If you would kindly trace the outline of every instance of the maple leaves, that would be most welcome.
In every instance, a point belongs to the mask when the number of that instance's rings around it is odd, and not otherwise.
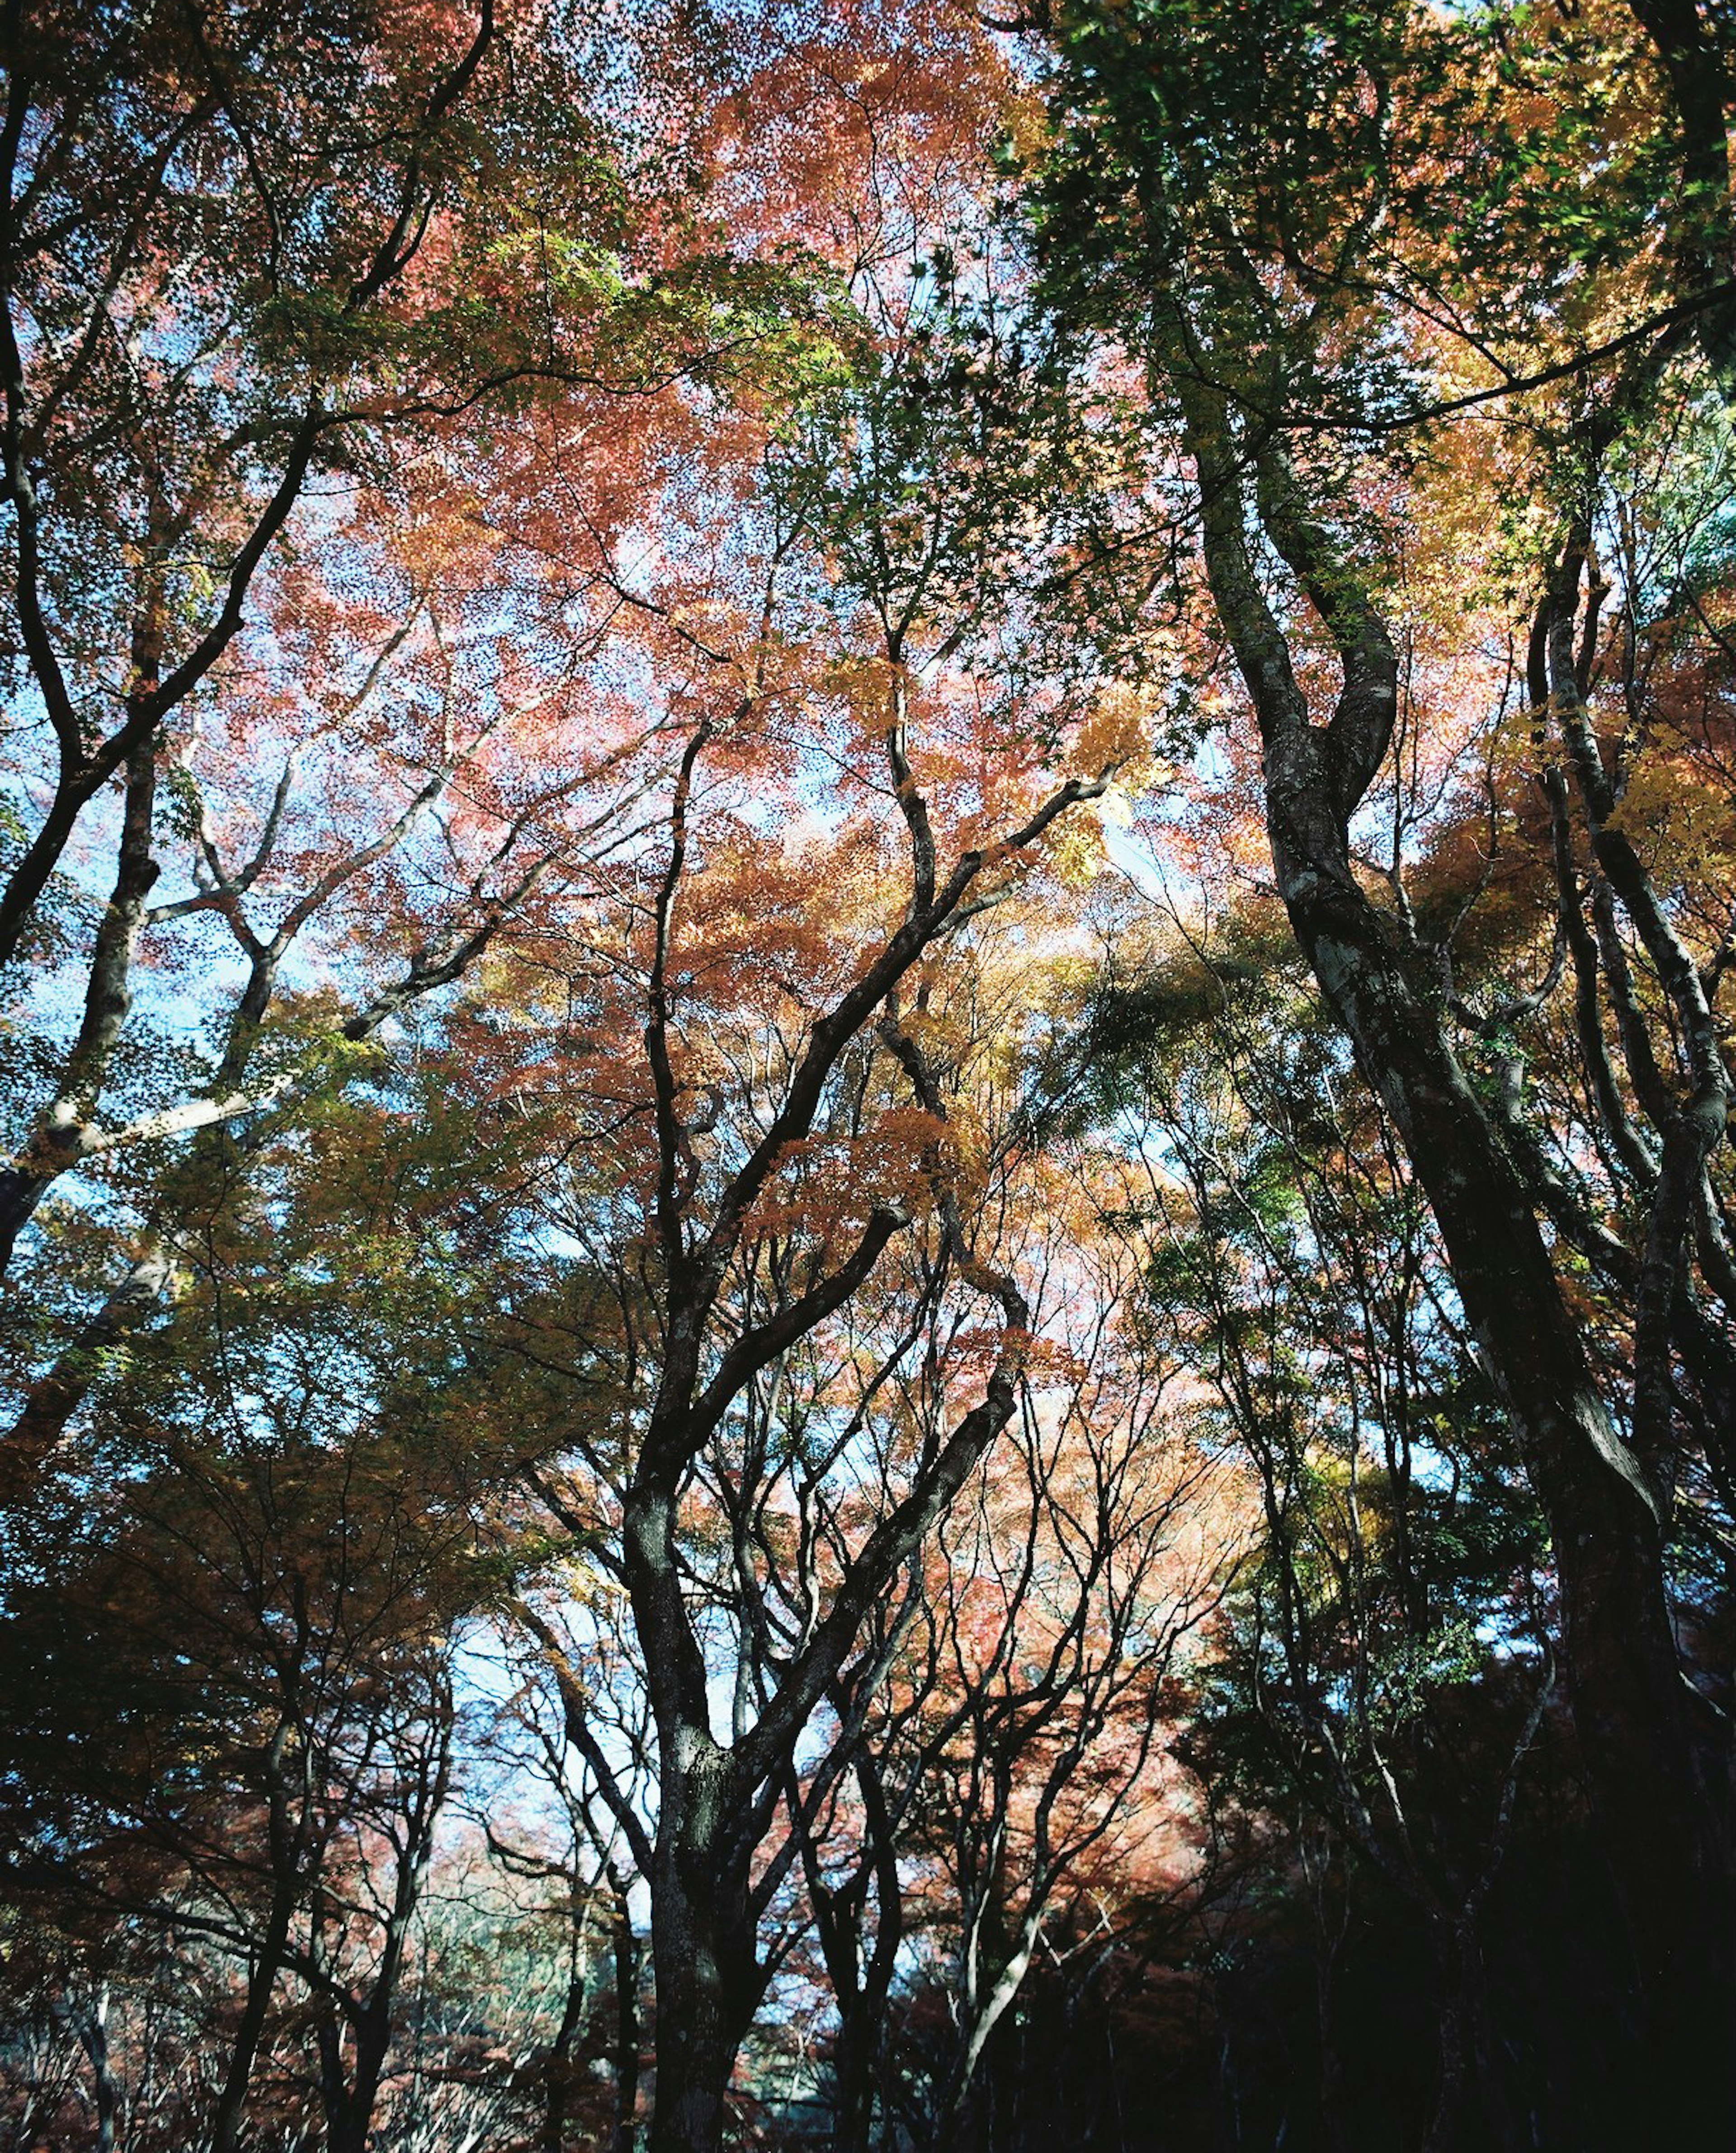
[[[1039,192],[1054,290],[1077,316],[1141,354],[1193,473],[1203,575],[1260,735],[1260,796],[1278,892],[1318,982],[1440,1224],[1457,1297],[1500,1386],[1555,1543],[1564,1688],[1586,1723],[1608,1727],[1611,1698],[1634,1733],[1603,1753],[1638,1754],[1668,1725],[1678,1763],[1647,1799],[1599,1791],[1606,1829],[1637,1866],[1664,1853],[1657,1824],[1676,1785],[1701,1784],[1671,1635],[1655,1491],[1687,1448],[1718,1474],[1715,1413],[1664,1405],[1666,1387],[1710,1381],[1728,1317],[1721,1248],[1727,1063],[1703,989],[1716,967],[1705,925],[1720,907],[1658,882],[1617,801],[1657,720],[1641,623],[1650,602],[1635,548],[1637,462],[1660,417],[1685,474],[1708,446],[1706,391],[1688,356],[1693,323],[1715,329],[1716,289],[1681,304],[1658,234],[1669,70],[1614,89],[1636,28],[1621,10],[1569,27],[1539,10],[1459,26],[1396,10],[1342,12],[1326,41],[1298,35],[1281,69],[1207,10],[1093,10],[1063,26],[1053,111],[1060,135]],[[1494,471],[1499,522],[1481,588],[1415,527],[1438,482],[1450,503]],[[1718,1794],[1667,1835],[1701,1846],[1683,1877],[1627,1887],[1631,1902],[1683,1907],[1727,1888]],[[1688,1960],[1723,1982],[1723,1947],[1710,1934],[1652,1948],[1656,2039],[1672,2051],[1703,2001],[1669,1972]],[[1434,143],[1425,184],[1452,206],[1413,199],[1413,130],[1430,133],[1437,89],[1488,113],[1460,162]],[[1554,158],[1590,134],[1604,144],[1613,183],[1606,206],[1555,214]],[[1634,1294],[1631,1381],[1557,1236]],[[1505,132],[1524,107],[1484,108],[1490,84],[1546,80],[1573,104],[1550,117],[1542,148]],[[1526,715],[1530,776],[1547,807],[1546,836],[1489,727],[1503,700]],[[1581,1143],[1632,1193],[1607,1242],[1580,1204],[1601,1176]],[[1573,1042],[1545,1083],[1528,1090],[1527,1044],[1553,1008]],[[1464,993],[1479,932],[1520,974]],[[1620,1641],[1596,1642],[1617,1575],[1633,1596]],[[1557,1403],[1532,1388],[1545,1338],[1562,1354]],[[1611,1507],[1596,1524],[1571,1514],[1600,1479]],[[1579,1422],[1573,1468],[1545,1433]],[[1669,1008],[1672,1041],[1660,1054],[1647,1026]],[[1531,1311],[1502,1344],[1517,1296]]]
[[[13,739],[3,945],[27,985],[0,1224],[18,1281],[6,1489],[23,1682],[63,1606],[137,1672],[122,1839],[84,1849],[89,1883],[227,1964],[232,2040],[207,2103],[221,2142],[303,2028],[333,2143],[362,2143],[384,2087],[396,2003],[451,1778],[458,1639],[516,1669],[513,1741],[532,1746],[565,1817],[576,1916],[541,2129],[557,2145],[577,2115],[582,1949],[607,1929],[615,2125],[630,2141],[643,2029],[656,2046],[656,2147],[711,2148],[745,2039],[810,1942],[832,2003],[839,2142],[865,2149],[889,2111],[877,2086],[919,1929],[951,2029],[910,2118],[953,2128],[1045,1942],[1135,1918],[1116,1861],[1174,1888],[1199,1856],[1159,1759],[1176,1714],[1250,1836],[1306,1811],[1346,1890],[1373,1873],[1428,1924],[1443,2032],[1436,2139],[1500,2071],[1465,2058],[1492,1882],[1555,1692],[1525,1655],[1556,1655],[1650,1977],[1667,1988],[1718,1901],[1714,1738],[1681,1683],[1682,1609],[1713,1637],[1729,1494],[1728,423],[1719,407],[1719,190],[1693,65],[1725,57],[1695,10],[1043,10],[1046,44],[927,6],[637,12],[118,10],[13,25],[5,431]],[[1426,1753],[1478,1697],[1459,1815]],[[148,1576],[193,1611],[176,1647],[121,1573]],[[45,1746],[10,1783],[23,1815],[60,1784]],[[634,1971],[648,1894],[654,2018]]]

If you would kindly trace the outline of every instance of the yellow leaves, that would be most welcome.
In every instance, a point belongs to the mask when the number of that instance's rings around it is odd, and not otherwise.
[[[1046,842],[1049,869],[1066,888],[1077,890],[1090,885],[1107,863],[1101,828],[1096,822],[1080,814],[1067,817],[1053,827]]]
[[[1080,725],[1073,743],[1072,761],[1082,774],[1096,777],[1113,771],[1127,791],[1137,792],[1148,780],[1150,735],[1149,697],[1121,684],[1113,684],[1101,695],[1089,716]]]
[[[1020,166],[1027,168],[1035,165],[1050,145],[1052,135],[1051,124],[1041,100],[1026,92],[1010,95],[1006,102],[1004,121],[1009,150]]]
[[[1086,1385],[1092,1374],[1090,1361],[1064,1339],[1026,1334],[1021,1343],[1021,1364],[1026,1377],[1040,1389],[1076,1392]]]
[[[843,700],[859,725],[871,735],[883,732],[891,709],[895,669],[883,655],[847,650],[826,661],[819,682],[823,691]]]
[[[1654,880],[1667,885],[1711,885],[1714,890],[1726,891],[1736,879],[1736,819],[1727,792],[1660,740],[1633,768],[1619,807],[1608,826],[1623,831],[1643,852]]]

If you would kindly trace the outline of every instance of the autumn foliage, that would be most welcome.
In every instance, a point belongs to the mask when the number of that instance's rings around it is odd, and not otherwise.
[[[1719,2144],[1735,2116],[1735,1294],[1728,1013],[1736,864],[1736,262],[1729,26],[1694,0],[1533,5],[928,4],[114,4],[6,9],[0,945],[6,987],[0,1208],[0,2128],[23,2148],[714,2153],[719,2148],[1589,2147]]]

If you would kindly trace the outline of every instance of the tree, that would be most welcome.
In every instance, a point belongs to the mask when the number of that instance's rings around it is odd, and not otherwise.
[[[938,0],[860,8],[253,8],[8,17],[5,481],[11,735],[0,954],[16,987],[0,1251],[9,1267],[3,1474],[15,2114],[93,2138],[521,2132],[708,2150],[744,2133],[1034,2137],[1066,2105],[1050,2015],[1182,2070],[1201,2133],[1211,2094],[1326,2146],[1518,2135],[1626,2129],[1704,2130],[1729,1990],[1736,1288],[1725,1026],[1732,924],[1728,38],[1696,7],[1067,7],[990,28]],[[1321,2084],[1306,2117],[1252,2029],[1262,1998]],[[1343,1939],[1363,1921],[1403,1974],[1381,1996]],[[1571,2013],[1610,2056],[1564,2090]],[[474,1917],[429,1894],[484,1863]]]
[[[613,1544],[629,1602],[658,1737],[657,1836],[622,1798],[616,1814],[651,1887],[658,2002],[658,2091],[653,2144],[705,2145],[715,2140],[731,2065],[768,1977],[754,1938],[781,1865],[756,1876],[756,1857],[800,1743],[852,1655],[867,1611],[899,1575],[1013,1408],[1030,1311],[1017,1285],[969,1240],[939,1148],[949,1121],[925,1055],[901,1031],[878,1043],[866,1028],[974,891],[989,848],[968,848],[943,877],[934,869],[927,803],[909,776],[902,782],[915,862],[914,893],[863,954],[843,954],[825,935],[786,947],[781,1069],[731,1065],[726,1004],[699,1030],[700,997],[762,986],[736,972],[725,934],[741,891],[726,844],[708,893],[689,866],[694,778],[710,727],[697,734],[672,802],[669,860],[650,906],[646,1041],[653,1080],[646,1246],[629,1241],[614,1260],[622,1336],[654,1346],[620,1457],[583,1435],[577,1443],[607,1507],[588,1534]],[[970,1408],[918,1451],[897,1444],[885,1492],[856,1517],[837,1507],[853,1443],[868,1439],[878,1393],[900,1375],[960,1265],[965,1295],[989,1298],[1003,1321]],[[808,1341],[846,1314],[920,1201],[930,1217],[914,1271],[902,1265],[885,1330],[843,1350],[840,1396],[798,1444],[758,1403],[799,1372]],[[700,1092],[686,1042],[709,1034],[722,1047],[716,1151],[702,1159],[690,1100]],[[999,842],[1002,854],[1031,842],[1083,787],[1069,781]],[[736,1727],[727,1739],[713,1732],[711,1692],[721,1649],[736,1670]],[[795,1574],[781,1575],[779,1550],[804,1514],[818,1537],[797,1543]],[[761,742],[731,743],[763,786]],[[886,733],[895,786],[905,735],[894,720]],[[746,858],[764,901],[766,856],[756,847]],[[736,1574],[710,1575],[715,1534]],[[689,900],[679,934],[671,919],[678,892]]]
[[[1217,1604],[1235,1475],[1188,1443],[1159,1375],[1148,1394],[1105,1396],[1104,1363],[1082,1341],[1082,1364],[1036,1403],[937,1537],[935,1559],[909,1609],[887,1697],[868,1720],[882,1806],[870,1851],[883,1878],[898,1860],[927,1869],[906,1920],[924,1949],[928,1982],[946,1998],[945,2030],[924,2058],[929,2079],[912,2105],[929,2143],[956,2143],[984,2054],[1035,1967],[1084,1934],[1112,1937],[1167,1815],[1163,1756],[1186,1684],[1181,1671],[1189,1637]],[[1093,1311],[1101,1324],[1120,1297],[1106,1295]],[[1121,1380],[1141,1359],[1137,1346],[1117,1371]]]
[[[318,1199],[280,1209],[261,1175],[207,1216],[205,1261],[76,1448],[64,1448],[8,1519],[6,1832],[10,1887],[20,1906],[190,1956],[207,1989],[218,2062],[202,2126],[216,2147],[241,2143],[288,1989],[299,1993],[302,2084],[277,2089],[291,2105],[316,2094],[333,2145],[364,2144],[396,2025],[407,1951],[454,1765],[453,1628],[494,1587],[477,1545],[481,1490],[503,1468],[484,1438],[455,1328],[456,1274],[424,1283],[388,1236],[361,1237],[357,1203],[327,1185],[352,1234],[347,1268],[339,1271]]]
[[[581,1482],[562,1498],[574,1527],[625,1595],[656,1741],[655,1820],[610,1785],[601,1743],[588,1757],[650,1891],[657,2006],[654,2146],[715,2143],[736,2053],[778,1962],[759,1942],[796,1850],[773,1827],[799,1748],[814,1740],[871,1608],[902,1573],[1014,1411],[1033,1316],[1000,1216],[975,1208],[1017,1157],[1011,1131],[960,1117],[979,944],[1014,906],[1049,833],[1144,744],[1137,710],[1105,692],[1100,666],[1041,579],[1072,543],[1072,447],[1107,461],[1049,352],[1020,332],[1016,301],[975,290],[993,262],[955,227],[951,267],[932,258],[926,209],[863,253],[858,357],[779,411],[728,414],[733,461],[667,494],[656,558],[612,571],[669,722],[686,734],[659,847],[624,862],[613,929],[583,974],[567,969],[565,1059],[526,1085],[563,1132],[547,1199],[586,1305],[571,1344],[536,1341],[546,1362],[562,1352],[580,1386],[563,1432]],[[929,1351],[960,1358],[946,1417],[917,1442],[895,1407]],[[828,1733],[802,1798],[818,1804],[850,1764],[853,1729]],[[726,476],[736,521],[720,533],[714,500]]]
[[[436,219],[445,227],[469,159],[453,160],[458,115],[494,87],[495,15],[435,29],[362,9],[334,23],[241,8],[135,21],[127,8],[31,15],[14,6],[8,18],[5,456],[16,628],[11,660],[28,680],[57,744],[57,772],[34,830],[25,827],[0,908],[0,956],[11,959],[84,809],[112,777],[127,772],[134,834],[119,880],[104,956],[120,961],[143,898],[157,734],[224,657],[242,627],[252,582],[319,466],[397,411],[473,394],[490,377],[440,381],[440,317],[456,293],[411,288],[411,273]],[[176,291],[193,247],[210,270],[195,307]],[[420,377],[388,387],[392,372],[420,356]],[[333,105],[354,99],[344,129],[331,126]],[[118,689],[120,723],[103,707]]]
[[[90,1372],[159,1313],[181,1258],[176,1158],[225,1128],[242,1142],[291,1097],[365,1069],[364,1048],[481,963],[505,915],[629,835],[647,763],[620,685],[599,677],[611,602],[579,559],[549,547],[539,439],[551,426],[595,431],[586,534],[617,528],[672,438],[670,381],[787,328],[799,281],[756,277],[739,293],[700,230],[670,234],[644,208],[660,177],[607,71],[588,74],[583,22],[501,18],[487,5],[473,24],[405,9],[184,11],[136,25],[129,9],[13,18],[8,112],[8,556],[17,628],[6,659],[25,715],[8,794],[13,838],[0,947],[33,1021],[12,1050],[10,1158],[0,1173],[0,1261],[71,1177],[120,1185],[112,1267],[70,1295],[52,1258],[17,1321],[29,1389],[9,1448],[16,1472],[54,1443],[86,1395]],[[208,1047],[193,1048],[173,1005],[194,972]]]
[[[1463,1328],[1429,1220],[1387,1136],[1366,1112],[1328,1031],[1274,953],[1263,951],[1260,982],[1229,992],[1235,939],[1204,949],[1173,934],[1158,960],[1102,997],[1090,1049],[1099,1098],[1163,1131],[1163,1168],[1130,1167],[1138,1196],[1119,1213],[1146,1250],[1145,1285],[1254,1472],[1264,1524],[1258,1557],[1235,1580],[1217,1665],[1184,1746],[1214,1805],[1243,1799],[1306,1820],[1285,1835],[1309,1881],[1330,1897],[1334,1864],[1367,1864],[1379,1885],[1410,1903],[1434,1967],[1440,2055],[1428,2145],[1458,2143],[1467,2098],[1483,2105],[1475,2127],[1493,2144],[1513,2136],[1492,2028],[1499,2022],[1515,2049],[1539,2040],[1520,2009],[1492,2006],[1482,1952],[1487,1901],[1511,1841],[1524,1769],[1554,1692],[1546,1613],[1530,1566],[1536,1526],[1494,1400]],[[1347,2129],[1335,1988],[1343,1937],[1322,1905],[1319,1999],[1322,2106],[1335,2134]]]
[[[1426,343],[1443,281],[1454,306],[1486,265],[1469,247],[1442,265],[1430,232],[1407,222],[1411,151],[1433,150],[1419,101],[1475,68],[1474,26],[1459,43],[1400,7],[1337,18],[1322,39],[1301,13],[1255,54],[1240,23],[1163,8],[1080,18],[1067,29],[1056,98],[1062,135],[1047,194],[1051,252],[1078,307],[1138,352],[1191,466],[1204,580],[1259,727],[1271,858],[1293,929],[1434,1209],[1466,1316],[1499,1381],[1548,1523],[1561,1593],[1560,1663],[1654,2013],[1658,2097],[1698,2101],[1728,1960],[1728,1768],[1723,1738],[1681,1678],[1662,1577],[1669,1509],[1647,1473],[1670,1410],[1668,1362],[1690,1214],[1701,1202],[1728,1082],[1682,922],[1626,834],[1611,840],[1609,790],[1586,713],[1579,595],[1586,551],[1585,498],[1644,392],[1677,359],[1683,317],[1595,356],[1604,317],[1563,296],[1561,257],[1545,252],[1527,314],[1492,349],[1509,381],[1530,372],[1570,383],[1602,364],[1614,376],[1601,412],[1548,435],[1542,414],[1516,418],[1530,467],[1504,471],[1550,520],[1530,685],[1561,759],[1540,741],[1540,784],[1553,803],[1571,935],[1576,812],[1611,903],[1637,938],[1679,1026],[1682,1093],[1662,1104],[1671,1164],[1650,1183],[1632,1399],[1615,1409],[1538,1219],[1560,1212],[1524,1137],[1469,1078],[1436,944],[1405,900],[1403,847],[1379,880],[1360,868],[1360,817],[1389,756],[1407,688],[1397,613],[1407,467],[1381,443],[1430,400],[1406,385],[1438,360]],[[1417,308],[1414,344],[1382,330],[1373,304],[1387,277]],[[1535,359],[1559,329],[1579,355],[1553,374]],[[1504,358],[1515,333],[1532,340],[1518,367]],[[1446,324],[1474,336],[1469,303]]]

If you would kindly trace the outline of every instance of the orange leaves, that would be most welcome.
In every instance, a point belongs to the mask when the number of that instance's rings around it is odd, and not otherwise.
[[[1072,766],[1088,777],[1113,771],[1128,791],[1139,790],[1152,742],[1149,693],[1113,683],[1099,695],[1089,714],[1075,730],[1072,749]]]
[[[704,138],[716,211],[727,215],[732,232],[773,247],[781,242],[813,249],[846,272],[914,248],[948,224],[958,191],[977,183],[985,148],[1010,94],[1009,72],[990,42],[965,13],[926,0],[903,0],[893,7],[849,10],[782,34],[756,9],[737,17],[720,74],[728,88]]]
[[[813,1135],[791,1143],[781,1153],[775,1177],[754,1206],[749,1221],[752,1234],[796,1238],[830,1260],[846,1253],[873,1209],[893,1205],[916,1218],[928,1213],[935,1201],[937,1184],[947,1175],[950,1148],[949,1124],[917,1107],[899,1106],[879,1111],[860,1132]]]

